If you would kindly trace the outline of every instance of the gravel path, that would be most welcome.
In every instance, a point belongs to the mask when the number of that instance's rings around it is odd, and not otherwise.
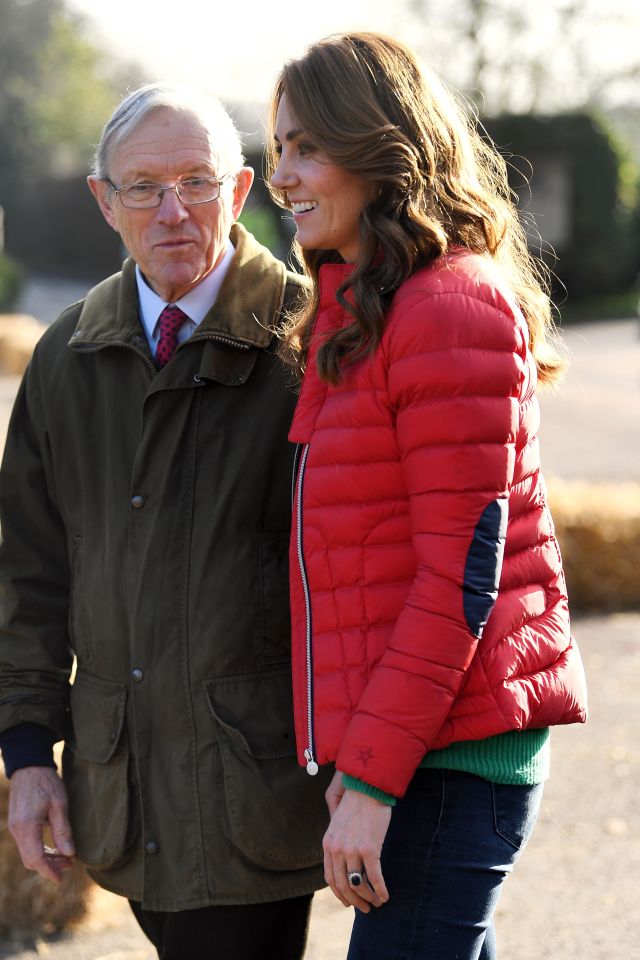
[[[637,733],[640,728],[640,613],[579,619],[574,630],[582,649],[591,689],[591,714],[588,726],[559,728],[553,732],[553,767],[536,831],[513,875],[507,883],[496,915],[501,960],[640,960],[640,933],[636,900],[640,877],[640,750]],[[123,900],[97,890],[90,918],[75,933],[35,945],[13,944],[0,940],[0,960],[31,960],[38,955],[57,960],[154,960],[154,954],[135,925]],[[306,960],[344,960],[350,925],[350,914],[325,891],[316,897]]]
[[[543,469],[548,478],[555,475],[567,480],[612,481],[640,481],[640,325],[637,320],[622,320],[571,326],[563,334],[569,353],[570,363],[566,378],[556,391],[540,391],[542,418],[540,438]]]

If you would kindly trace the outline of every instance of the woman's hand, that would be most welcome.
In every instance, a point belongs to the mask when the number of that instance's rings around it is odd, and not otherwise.
[[[373,798],[342,786],[341,773],[337,772],[325,794],[331,815],[331,821],[323,841],[325,878],[337,898],[346,906],[352,905],[367,913],[372,906],[379,907],[390,898],[381,872],[380,857],[382,846],[390,820],[392,807]],[[350,872],[367,873],[359,887],[349,885],[348,876]]]
[[[325,792],[325,799],[327,803],[329,811],[332,818],[345,792],[345,788],[343,784],[343,776],[340,771],[336,771],[329,786]]]

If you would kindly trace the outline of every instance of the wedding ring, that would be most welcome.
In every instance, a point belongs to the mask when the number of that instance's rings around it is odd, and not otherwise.
[[[348,873],[348,881],[350,885],[356,887],[362,884],[364,877],[364,872],[353,871]]]

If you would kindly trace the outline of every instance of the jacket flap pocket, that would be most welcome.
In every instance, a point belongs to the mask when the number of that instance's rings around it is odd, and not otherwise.
[[[205,683],[210,708],[216,722],[255,759],[272,759],[295,755],[295,744],[290,667],[283,670],[212,680]]]
[[[137,807],[129,780],[130,753],[124,721],[127,691],[125,684],[97,677],[84,671],[78,671],[70,696],[71,730],[66,742],[63,757],[63,773],[69,804],[69,815],[79,860],[96,869],[107,869],[124,860],[131,848],[138,829]]]
[[[87,760],[96,763],[107,763],[112,758],[121,736],[124,720],[127,691],[124,683],[99,678],[79,670],[71,689],[70,699],[71,731],[66,740],[67,745],[77,754]]]
[[[290,670],[282,670],[209,681],[206,686],[222,761],[225,803],[227,822],[224,828],[232,843],[251,861],[268,870],[304,869],[322,862],[322,838],[328,824],[328,813],[323,794],[333,771],[328,767],[316,777],[310,777],[298,765],[295,753]]]

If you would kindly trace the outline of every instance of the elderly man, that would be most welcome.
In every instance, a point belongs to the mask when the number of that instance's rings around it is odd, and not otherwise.
[[[3,461],[1,488],[3,543],[1,557],[0,742],[11,787],[10,828],[26,865],[56,882],[75,855],[102,886],[126,897],[163,960],[299,958],[303,952],[312,891],[322,886],[321,840],[327,820],[321,784],[296,767],[290,686],[287,562],[292,458],[286,436],[295,400],[274,346],[274,329],[301,290],[300,281],[236,222],[252,184],[234,125],[216,100],[157,83],[140,89],[123,100],[104,129],[89,187],[130,254],[121,271],[92,289],[84,300],[69,307],[41,338],[17,397]],[[64,738],[63,781],[56,774],[51,745]],[[42,844],[45,824],[49,824],[56,850]]]

